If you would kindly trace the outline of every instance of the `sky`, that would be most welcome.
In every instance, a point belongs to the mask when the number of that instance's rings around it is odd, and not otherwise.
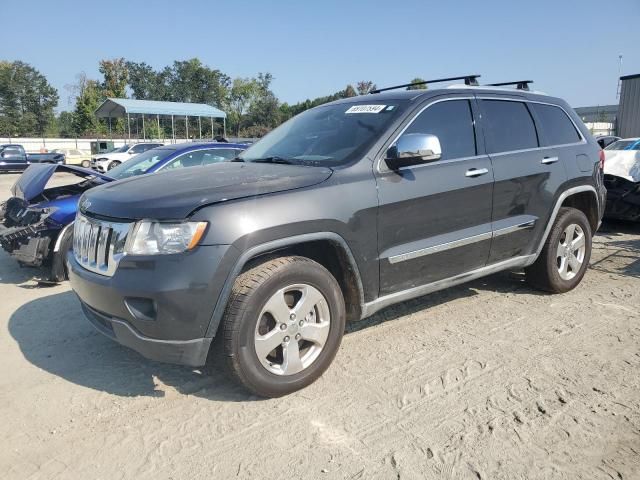
[[[254,76],[259,72],[271,72],[275,79],[271,87],[280,100],[291,103],[330,94],[360,80],[373,80],[379,87],[409,82],[414,76],[427,79],[481,73],[481,82],[489,83],[533,78],[535,89],[566,99],[574,107],[616,103],[619,55],[623,55],[623,75],[640,73],[640,0],[530,0],[526,2],[491,0],[420,1],[416,0],[308,0],[288,1],[112,0],[99,2],[68,0],[2,0],[0,7],[1,27],[0,60],[21,60],[34,66],[60,91],[59,110],[69,109],[67,85],[74,83],[77,73],[84,72],[91,78],[99,78],[98,60],[119,57],[147,63],[159,70],[175,61],[196,57],[210,67],[218,69],[233,78]]]

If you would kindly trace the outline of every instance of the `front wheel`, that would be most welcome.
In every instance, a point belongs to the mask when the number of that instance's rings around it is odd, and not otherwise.
[[[590,224],[584,213],[574,208],[563,207],[561,208],[537,261],[525,270],[526,279],[529,284],[536,288],[553,293],[563,293],[573,289],[580,283],[588,267],[592,248],[592,236]]]
[[[212,348],[220,348],[228,369],[233,377],[255,394],[266,397],[279,397],[303,388],[315,381],[328,367],[337,353],[345,328],[345,307],[342,292],[335,278],[321,265],[307,258],[292,256],[269,260],[245,272],[236,279],[223,321],[217,334],[220,342]]]
[[[89,160],[84,160],[83,162],[82,160],[81,166],[84,168],[90,168],[91,164]]]
[[[122,163],[119,161],[112,161],[109,165],[107,169],[108,170],[110,170],[116,167]]]

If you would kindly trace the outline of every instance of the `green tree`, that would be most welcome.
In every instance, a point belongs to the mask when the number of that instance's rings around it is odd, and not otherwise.
[[[118,59],[106,60],[101,60],[99,63],[99,71],[103,76],[103,80],[101,87],[105,97],[112,98],[126,98],[126,89],[128,82],[128,72],[127,63],[124,58],[116,58]]]
[[[229,97],[229,112],[230,128],[234,131],[236,136],[238,136],[241,128],[243,127],[243,122],[258,88],[258,84],[255,79],[249,78],[236,78],[233,81]]]
[[[202,64],[199,59],[194,58],[186,61],[175,61],[171,67],[166,67],[161,74],[166,85],[169,100],[182,102],[203,103],[219,107],[224,106],[227,99],[228,89],[231,82],[230,78],[219,70],[210,68]]]
[[[348,98],[357,96],[357,92],[356,91],[352,85],[347,85],[347,86],[344,91],[344,98]]]
[[[412,79],[410,83],[413,84],[408,87],[407,86],[407,90],[427,90],[428,87],[427,84],[418,84],[418,83],[426,81],[425,80],[419,77],[415,77],[417,78]]]
[[[54,109],[58,103],[58,92],[48,83],[47,78],[30,65],[20,61],[10,62],[0,61],[0,132],[10,136],[43,136],[54,119]]]
[[[356,88],[358,95],[364,95],[370,93],[371,91],[376,89],[376,85],[371,81],[360,81],[356,83]]]
[[[80,80],[79,93],[76,99],[76,107],[73,116],[73,129],[76,135],[80,136],[104,134],[105,130],[104,126],[100,124],[95,114],[96,110],[104,99],[104,94],[101,87],[101,83],[94,80],[90,80],[83,76]]]
[[[73,127],[74,115],[72,112],[66,111],[62,111],[57,118],[57,135],[63,138],[70,138],[75,136],[74,125]]]
[[[281,123],[280,116],[279,102],[277,98],[270,88],[273,78],[272,74],[268,73],[259,73],[257,79],[254,80],[255,87],[253,93],[253,97],[249,106],[247,121],[249,125],[263,127],[269,130]]]
[[[127,62],[129,85],[132,95],[136,99],[145,99],[162,101],[168,99],[168,96],[165,75],[161,72],[157,72],[150,66],[144,62],[139,63],[133,62]]]

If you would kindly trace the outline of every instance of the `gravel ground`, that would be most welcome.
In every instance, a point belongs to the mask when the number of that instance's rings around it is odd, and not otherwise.
[[[591,268],[579,288],[565,295],[547,296],[526,287],[519,272],[504,273],[392,307],[369,319],[350,325],[337,358],[326,374],[310,388],[278,400],[263,400],[252,397],[219,375],[206,376],[194,370],[152,362],[98,334],[84,318],[69,284],[41,288],[31,279],[33,271],[19,268],[5,253],[0,251],[0,423],[3,427],[0,454],[0,477],[8,479],[100,478],[111,479],[247,478],[396,479],[442,478],[465,479],[579,478],[588,479],[640,479],[640,225],[606,224],[595,239]],[[1,175],[0,198],[5,198],[16,175]]]

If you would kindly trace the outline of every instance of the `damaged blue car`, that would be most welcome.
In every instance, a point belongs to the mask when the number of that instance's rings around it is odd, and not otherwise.
[[[0,246],[19,262],[21,266],[39,267],[44,270],[41,280],[59,282],[67,278],[65,255],[72,245],[73,223],[77,211],[79,198],[86,191],[96,186],[134,176],[168,170],[209,165],[235,159],[248,145],[222,142],[211,143],[193,143],[163,146],[149,150],[112,169],[105,175],[92,170],[70,165],[42,164],[30,165],[12,188],[12,196],[0,206]],[[46,188],[48,183],[56,172],[70,174],[79,178],[80,182]]]

